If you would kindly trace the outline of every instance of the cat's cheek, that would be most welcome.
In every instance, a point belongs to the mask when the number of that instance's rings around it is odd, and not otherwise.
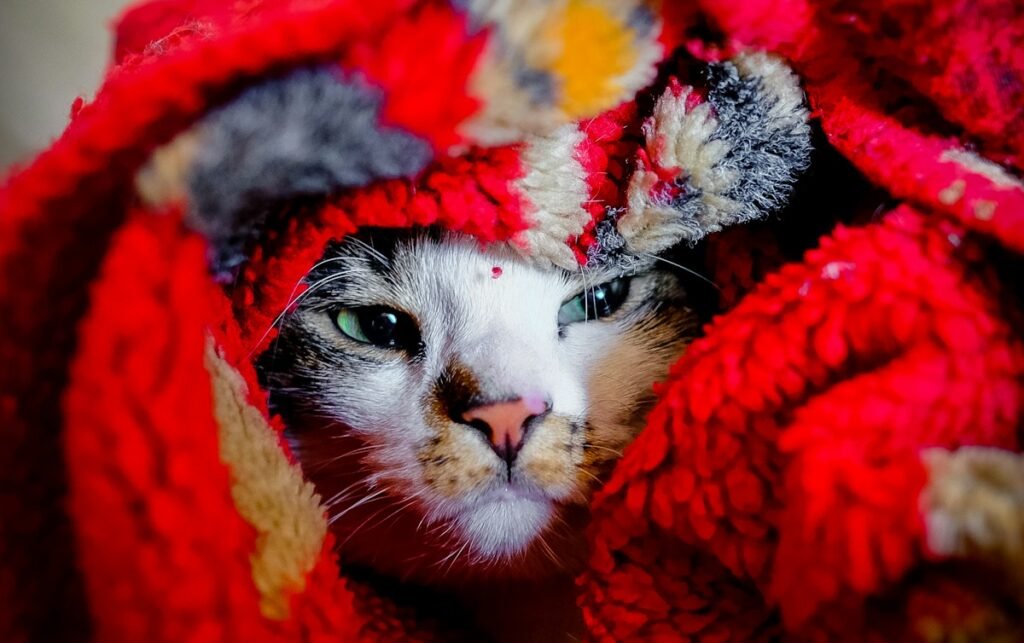
[[[455,423],[450,422],[434,427],[436,432],[417,449],[417,459],[423,473],[424,482],[428,489],[443,498],[450,500],[462,499],[487,486],[499,476],[498,460],[481,441],[480,436]]]
[[[581,428],[569,418],[556,416],[533,428],[519,457],[513,474],[516,481],[537,488],[546,496],[556,501],[584,501],[583,488],[577,482],[578,468],[582,461],[583,432]]]

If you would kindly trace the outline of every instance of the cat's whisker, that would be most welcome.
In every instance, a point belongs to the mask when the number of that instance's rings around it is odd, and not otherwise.
[[[296,281],[288,296],[288,301],[291,302],[296,295],[296,293],[303,283],[309,276],[311,274],[326,265],[337,262],[347,261],[348,259],[344,257],[334,257],[319,261],[302,277]]]
[[[358,481],[351,484],[341,491],[332,495],[330,499],[322,504],[325,509],[329,509],[351,498],[358,489],[357,489],[362,483],[362,481]]]
[[[375,445],[370,445],[352,449],[346,450],[333,457],[329,461],[333,461],[345,457],[362,455],[373,451],[380,448]],[[332,440],[341,439],[347,436],[324,436],[314,440],[310,440],[309,444],[329,445],[334,446]]]
[[[309,288],[302,292],[289,303],[282,312],[275,324],[277,323],[300,303],[306,298],[326,286],[341,280],[351,277],[357,271],[339,271],[321,279],[311,284]]]
[[[337,550],[343,550],[348,543],[355,536],[366,526],[368,522],[384,511],[388,509],[388,505],[383,506],[372,513],[360,525],[353,529],[341,544],[337,546]]]
[[[459,549],[454,551],[454,558],[451,554],[440,563],[442,564],[450,558],[451,558],[447,568],[444,573],[446,574],[450,574],[458,560],[469,546],[469,541],[466,541]]]
[[[257,347],[261,345],[273,328],[279,326],[288,315],[294,313],[302,301],[316,292],[321,288],[336,282],[349,278],[355,271],[347,271],[341,270],[312,284],[309,288],[296,297],[290,300],[289,302],[266,330],[261,338],[255,345],[250,353],[250,357]],[[273,350],[273,357],[276,361],[278,354],[278,344],[275,343]]]
[[[709,278],[690,268],[656,255],[645,253],[638,253],[642,256],[655,261],[660,261],[666,264],[674,267],[694,276],[721,292],[721,288]]]
[[[383,512],[388,510],[391,505],[385,505],[372,512],[363,522],[349,532],[349,534],[339,547],[343,548],[348,542],[365,528],[367,527],[368,523]]]
[[[594,449],[607,452],[619,458],[623,457],[623,453],[620,451],[606,447],[590,443],[584,443],[584,449]]]
[[[250,350],[246,358],[251,358],[255,352],[262,344],[270,334],[273,328],[277,327],[280,323],[289,313],[295,307],[316,290],[324,286],[349,277],[353,274],[353,271],[342,271],[331,275],[320,280],[298,295],[291,298],[280,313],[275,318]]]
[[[352,260],[348,257],[333,257],[325,259],[318,262],[312,267],[307,272],[307,276],[315,272],[322,267],[334,263],[347,262]]]
[[[546,540],[543,533],[537,535],[537,541],[542,551],[556,567],[561,567],[561,562]]]
[[[351,483],[340,491],[332,495],[330,499],[324,503],[322,503],[325,509],[329,509],[352,496],[352,494],[360,490],[360,487],[364,487],[368,491],[371,487],[366,479],[360,479]]]
[[[417,499],[415,498],[410,498],[397,504],[393,511],[372,526],[367,526],[370,521],[382,512],[387,510],[390,506],[386,506],[378,510],[352,531],[341,545],[342,548],[354,537],[364,529],[371,530],[381,526],[388,520],[399,517],[403,511],[414,505]]]
[[[356,484],[352,484],[347,487],[341,491],[334,493],[330,498],[325,501],[321,503],[325,509],[331,507],[335,500],[343,495],[353,488]]]
[[[328,525],[332,525],[347,514],[353,510],[368,503],[381,499],[385,495],[385,490],[380,490],[372,494],[364,497],[360,500],[339,513],[334,515],[329,518]]]
[[[599,485],[603,484],[602,480],[597,476],[582,467],[578,468],[578,472],[585,475],[592,479],[595,483]]]
[[[305,464],[304,466],[308,467],[310,471],[315,471],[320,470],[327,466],[340,462],[346,458],[359,456],[372,451],[375,447],[370,448],[368,447],[341,453],[326,459],[308,460],[304,460]]]
[[[419,522],[416,527],[415,532],[419,532],[427,521],[429,520],[430,516],[429,512],[424,512],[423,516]]]
[[[572,528],[566,520],[561,516],[559,512],[555,512],[552,517],[556,520],[558,524],[562,526],[567,530],[571,530]]]
[[[458,550],[453,549],[446,557],[434,563],[435,566],[442,566],[456,555]]]
[[[454,521],[440,522],[427,532],[427,533],[435,537],[440,540],[445,539],[450,542],[450,541],[455,539],[453,535],[457,525]],[[436,531],[443,529],[439,534]]]
[[[363,248],[373,256],[383,263],[386,266],[390,267],[391,263],[389,258],[384,255],[371,245],[355,236],[346,238],[347,241],[350,241]]]
[[[578,267],[579,271],[584,287],[584,292],[583,297],[585,317],[583,323],[586,324],[589,319],[589,303],[590,297],[586,296],[590,289],[587,283],[586,274],[586,269],[583,264],[579,264]]]

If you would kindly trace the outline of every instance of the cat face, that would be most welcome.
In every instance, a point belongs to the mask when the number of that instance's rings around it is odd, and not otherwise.
[[[284,416],[289,442],[304,471],[322,495],[343,555],[379,567],[393,565],[404,575],[455,573],[484,569],[516,573],[568,565],[579,558],[579,528],[591,492],[641,428],[652,399],[651,383],[663,378],[692,335],[697,319],[685,306],[676,276],[658,270],[630,276],[535,267],[504,247],[485,248],[463,235],[353,237],[333,246],[307,278],[309,288],[295,311],[283,320],[278,338],[260,365],[273,407]]]

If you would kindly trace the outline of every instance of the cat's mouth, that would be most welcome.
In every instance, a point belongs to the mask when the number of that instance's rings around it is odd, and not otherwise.
[[[479,557],[486,560],[497,560],[513,558],[523,553],[547,528],[554,516],[556,509],[554,501],[543,493],[512,482],[496,485],[473,500],[460,514],[457,521],[465,536]]]
[[[515,481],[502,481],[486,491],[478,499],[484,503],[512,503],[522,501],[532,501],[542,503],[553,503],[552,498],[532,485],[525,485]]]

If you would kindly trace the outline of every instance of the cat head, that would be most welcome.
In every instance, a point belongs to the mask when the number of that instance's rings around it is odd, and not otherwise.
[[[574,564],[579,554],[579,522],[593,489],[639,430],[653,397],[651,383],[662,378],[694,332],[696,321],[676,275],[656,269],[633,275],[599,270],[568,271],[529,263],[505,245],[486,248],[468,236],[440,234],[362,235],[333,244],[305,281],[310,285],[297,307],[281,322],[279,335],[262,360],[262,372],[275,409],[285,417],[291,448],[322,495],[344,555],[380,568],[391,564],[396,573],[438,576],[498,567],[510,573],[532,574]]]

